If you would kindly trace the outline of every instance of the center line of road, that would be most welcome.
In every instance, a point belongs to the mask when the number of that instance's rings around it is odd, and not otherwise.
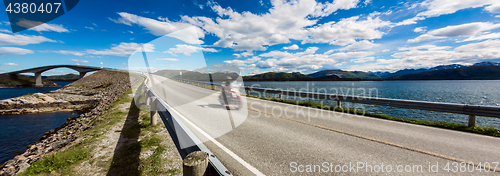
[[[478,164],[478,163],[465,160],[444,155],[415,148],[405,146],[372,138],[355,134],[323,126],[298,120],[289,118],[258,110],[250,108],[246,108],[246,109],[261,113],[267,114],[270,115],[284,119],[300,123],[312,126],[331,131],[351,136],[383,144],[396,147],[407,150],[421,153],[452,161],[457,162],[473,163],[475,167],[476,166],[479,166],[483,168],[487,169],[491,171],[498,172],[496,169],[490,166],[486,166],[485,164]],[[190,92],[197,95],[202,96],[202,95],[189,91]],[[212,99],[213,98],[207,97],[208,98]]]
[[[372,141],[391,146],[397,147],[403,149],[421,153],[437,157],[444,159],[453,161],[458,162],[473,163],[475,167],[476,166],[480,166],[481,167],[492,171],[497,172],[496,169],[486,165],[473,162],[452,157],[435,153],[418,149],[405,146],[372,138],[355,134],[323,126],[298,120],[276,115],[271,113],[265,112],[258,110],[250,108],[247,108],[247,109],[261,113],[267,114],[270,115],[284,119],[304,124],[312,126],[331,131],[351,136],[363,139]]]

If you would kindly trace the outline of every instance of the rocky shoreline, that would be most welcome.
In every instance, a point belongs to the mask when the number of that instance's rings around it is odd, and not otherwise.
[[[76,134],[93,127],[94,121],[110,106],[116,99],[130,88],[130,84],[140,81],[140,77],[133,76],[131,80],[128,73],[124,72],[106,70],[102,70],[72,83],[58,90],[43,94],[33,94],[26,97],[19,97],[2,101],[0,107],[4,113],[29,113],[53,111],[68,110],[81,110],[81,108],[89,108],[89,111],[75,118],[68,118],[68,121],[60,127],[45,133],[45,135],[37,142],[29,146],[25,152],[6,162],[0,166],[0,175],[13,175],[25,171],[34,162],[38,160],[47,154],[62,148],[77,139]],[[9,107],[16,108],[15,110],[5,109]]]

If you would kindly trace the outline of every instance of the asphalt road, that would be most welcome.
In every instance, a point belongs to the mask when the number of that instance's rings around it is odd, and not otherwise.
[[[161,98],[197,127],[188,126],[234,175],[390,175],[448,175],[452,174],[467,175],[496,175],[500,173],[500,139],[492,137],[386,120],[298,106],[250,98],[246,98],[244,107],[239,110],[228,110],[218,102],[217,97],[220,93],[157,76],[153,76],[154,91],[161,94]],[[197,128],[216,140],[215,142],[203,135]],[[471,162],[476,165],[460,164],[462,162]],[[487,168],[498,171],[493,173]],[[485,167],[476,167],[480,163]]]

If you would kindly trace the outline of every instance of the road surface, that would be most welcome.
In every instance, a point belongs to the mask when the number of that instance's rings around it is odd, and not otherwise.
[[[467,175],[499,175],[487,169],[500,170],[500,139],[492,137],[386,120],[317,109],[251,98],[246,98],[246,107],[229,111],[217,101],[218,92],[179,82],[158,76],[153,76],[154,91],[160,94],[160,98],[197,127],[188,126],[234,175],[377,175],[448,175],[452,174]],[[484,165],[486,168],[473,165],[460,164],[461,161]],[[210,138],[203,135],[198,129],[203,130]]]

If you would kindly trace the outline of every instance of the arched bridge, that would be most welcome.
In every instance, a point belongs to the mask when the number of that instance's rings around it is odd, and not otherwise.
[[[47,66],[32,68],[18,71],[12,72],[9,73],[13,79],[17,79],[17,75],[21,73],[34,73],[35,75],[35,86],[39,87],[43,87],[41,73],[42,73],[49,70],[57,68],[69,68],[79,72],[81,78],[83,77],[89,72],[95,71],[103,69],[103,68],[87,66],[73,65],[53,65],[51,66]]]

